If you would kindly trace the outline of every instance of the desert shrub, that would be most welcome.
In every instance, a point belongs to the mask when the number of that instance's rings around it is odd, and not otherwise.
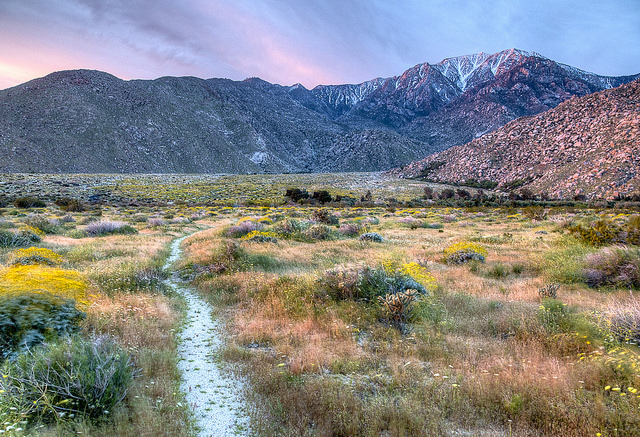
[[[117,221],[113,221],[103,220],[89,223],[86,227],[85,231],[89,237],[102,236],[112,234],[130,234],[137,233],[137,230],[131,226],[123,222]]]
[[[0,293],[0,357],[5,358],[14,357],[17,352],[60,336],[69,334],[78,330],[78,323],[85,317],[84,313],[77,309],[75,303],[72,299],[66,299],[47,293],[26,292],[19,294],[8,294]]]
[[[358,224],[354,223],[344,223],[342,224],[341,224],[338,231],[341,235],[349,237],[353,237],[359,235],[362,230],[362,226]]]
[[[463,241],[449,246],[444,251],[444,259],[447,264],[459,264],[474,260],[484,262],[487,255],[487,250],[479,244]]]
[[[76,221],[71,215],[68,214],[64,216],[59,218],[59,222],[62,223],[72,223]]]
[[[250,233],[250,232],[263,229],[263,225],[255,221],[248,219],[239,221],[236,225],[230,227],[227,232],[227,235],[237,238],[239,238]]]
[[[538,319],[544,328],[551,334],[566,333],[571,331],[574,327],[574,315],[575,311],[567,305],[556,299],[550,298],[545,298],[542,302],[538,310]]]
[[[598,325],[609,339],[617,342],[640,345],[640,302],[634,300],[623,305],[618,303],[610,306],[604,313],[600,313],[596,315]]]
[[[0,229],[0,247],[8,248],[28,246],[33,243],[41,241],[42,232],[36,229],[24,226],[16,230],[10,230]]]
[[[322,190],[313,192],[311,197],[316,200],[322,204],[327,203],[332,201],[333,199],[329,192],[325,190]]]
[[[62,261],[62,256],[48,249],[44,248],[31,247],[26,249],[17,249],[11,252],[7,256],[7,260],[8,264],[13,265],[19,264],[23,265],[36,264],[42,264],[52,266],[59,265]]]
[[[610,286],[631,288],[640,286],[640,249],[623,247],[606,247],[594,253],[588,254],[585,258],[585,268],[583,272],[585,282],[591,287],[596,288],[604,286]]]
[[[277,243],[277,234],[271,232],[257,231],[257,230],[249,233],[242,237],[242,240],[263,243],[268,242],[273,243]]]
[[[287,189],[284,196],[290,198],[293,202],[297,202],[303,199],[308,199],[310,196],[307,190],[303,189],[295,188],[291,189]]]
[[[82,276],[76,271],[41,265],[22,265],[18,264],[0,271],[0,295],[18,295],[26,293],[37,292],[49,293],[56,296],[66,299],[73,299],[82,304],[86,304],[86,293],[88,285]]]
[[[424,222],[413,217],[411,216],[407,216],[409,217],[404,217],[399,220],[399,222],[406,224],[411,229],[415,229],[425,227],[425,223]]]
[[[625,222],[619,223],[612,220],[601,219],[587,225],[573,225],[568,228],[569,231],[581,239],[587,244],[594,246],[603,246],[617,244],[621,244],[640,245],[640,216],[635,215],[628,218]]]
[[[278,234],[282,238],[293,238],[300,237],[303,231],[309,228],[308,222],[304,222],[291,218],[280,221],[275,224],[273,228],[274,232]]]
[[[395,293],[389,293],[384,296],[379,296],[378,300],[380,304],[385,310],[392,323],[399,326],[407,322],[413,309],[414,302],[418,299],[419,295],[418,291],[413,289],[406,290]]]
[[[369,232],[360,235],[359,238],[360,241],[362,241],[383,242],[384,241],[383,237],[379,234],[374,232]]]
[[[95,419],[107,414],[125,398],[134,376],[134,370],[130,355],[107,336],[86,340],[74,335],[74,337],[39,347],[19,355],[15,361],[6,363],[2,374],[7,376],[0,383],[3,389],[2,402],[11,404],[15,410],[26,416],[30,422],[53,422],[79,416]]]
[[[331,239],[334,235],[332,230],[329,226],[321,224],[317,224],[310,227],[302,232],[303,237],[310,240],[327,240]]]
[[[56,219],[49,219],[42,215],[33,214],[26,217],[23,221],[26,225],[39,230],[46,234],[54,234],[59,231],[60,227],[60,222]]]
[[[415,263],[404,264],[400,269],[391,270],[387,267],[382,266],[374,268],[367,266],[356,268],[349,268],[341,267],[329,270],[318,280],[319,290],[335,300],[345,300],[350,299],[355,300],[372,301],[378,297],[410,290],[415,290],[420,294],[426,294],[438,285],[432,275]]]
[[[584,279],[584,257],[594,250],[583,244],[581,240],[568,236],[558,241],[557,245],[558,247],[545,251],[539,255],[534,267],[542,272],[548,281],[564,283],[571,283],[582,282]]]
[[[487,275],[488,276],[495,279],[500,279],[506,277],[509,273],[506,266],[501,263],[499,263],[494,265],[488,270]]]
[[[522,214],[529,219],[534,220],[540,221],[546,219],[548,212],[543,206],[530,206],[522,209]]]
[[[155,217],[147,220],[149,226],[152,227],[159,227],[166,226],[167,222],[164,218]]]
[[[190,263],[180,268],[180,273],[181,277],[191,280],[197,279],[214,274],[237,271],[242,269],[243,260],[246,259],[246,253],[239,244],[232,240],[227,240],[215,248],[207,259],[199,263]]]
[[[538,290],[538,294],[541,299],[551,298],[556,299],[557,297],[557,290],[559,289],[560,285],[561,284],[555,283],[552,283],[548,284],[544,287]]]
[[[16,208],[41,208],[47,206],[44,202],[34,197],[20,197],[15,199],[13,203]]]
[[[330,225],[337,225],[339,221],[338,217],[330,213],[330,211],[326,209],[316,209],[311,216],[311,220],[317,223],[325,224]]]
[[[83,202],[77,199],[67,197],[64,197],[56,199],[55,204],[60,207],[61,211],[74,212],[81,212],[85,210],[85,206],[84,206]]]

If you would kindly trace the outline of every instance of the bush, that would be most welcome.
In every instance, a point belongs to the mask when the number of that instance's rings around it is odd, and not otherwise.
[[[600,250],[585,257],[585,268],[583,272],[585,282],[593,288],[608,286],[631,288],[640,286],[640,250],[638,249],[623,247],[619,246],[600,249]]]
[[[41,241],[42,232],[36,229],[27,226],[23,226],[17,230],[10,230],[0,229],[0,247],[8,248],[28,246],[33,243]]]
[[[73,300],[64,298],[47,293],[26,292],[22,294],[0,294],[0,354],[2,358],[14,357],[17,352],[31,347],[44,341],[49,341],[58,336],[66,335],[76,331],[79,323],[84,317],[84,313],[77,309]]]
[[[551,283],[546,286],[538,290],[538,293],[541,299],[551,298],[556,299],[557,297],[557,290],[559,289],[560,285],[561,284],[555,283]]]
[[[16,208],[34,208],[32,207],[41,208],[46,207],[46,204],[42,201],[36,198],[32,197],[20,197],[15,199],[13,203]]]
[[[368,232],[370,233],[365,233],[360,235],[359,240],[362,241],[382,242],[384,241],[383,237],[379,234],[374,232]]]
[[[358,224],[352,223],[345,223],[341,224],[338,231],[341,235],[349,237],[354,237],[361,233],[362,228],[363,227]]]
[[[327,240],[333,238],[333,233],[330,227],[326,225],[320,224],[316,224],[307,229],[302,232],[303,237],[312,240]]]
[[[22,265],[18,264],[0,272],[0,295],[19,295],[34,292],[38,292],[49,293],[64,299],[73,299],[82,304],[86,304],[86,292],[88,285],[82,276],[77,272],[72,270],[68,270],[40,265]]]
[[[55,204],[60,207],[61,211],[74,212],[80,212],[85,211],[85,207],[82,201],[72,198],[66,197],[56,199]]]
[[[599,220],[586,226],[580,225],[572,226],[568,228],[571,233],[579,237],[587,244],[594,246],[602,246],[616,244],[621,244],[640,245],[640,215],[635,215],[628,218],[626,222],[618,223],[611,220]]]
[[[378,297],[410,290],[415,290],[420,294],[427,294],[435,288],[437,284],[432,275],[415,263],[403,265],[400,269],[394,270],[383,267],[372,268],[367,266],[356,268],[338,268],[327,271],[318,281],[319,289],[334,300],[357,300],[372,301]]]
[[[55,234],[59,230],[60,226],[60,222],[55,219],[49,219],[43,215],[39,215],[31,214],[22,221],[28,226],[41,231],[45,234]]]
[[[102,236],[112,234],[130,234],[137,233],[137,230],[131,226],[123,222],[117,221],[110,221],[104,220],[89,223],[86,227],[85,231],[89,237]]]
[[[605,335],[618,342],[639,345],[640,347],[640,302],[635,300],[625,304],[614,304],[603,314],[597,314],[598,326],[605,331]]]
[[[329,210],[325,209],[316,209],[311,216],[311,220],[315,222],[330,225],[337,225],[339,221],[337,217],[329,212]]]
[[[474,260],[484,262],[487,255],[487,250],[483,247],[475,243],[467,242],[459,242],[447,247],[444,251],[444,259],[447,264],[459,264]]]
[[[300,237],[303,231],[307,229],[310,225],[306,222],[302,222],[298,220],[294,219],[286,219],[275,224],[273,230],[282,238],[289,238]]]
[[[227,232],[228,235],[237,238],[245,236],[251,232],[263,229],[263,225],[259,222],[255,222],[252,220],[246,219],[238,222],[238,224],[231,226]]]
[[[10,403],[19,412],[26,415],[31,422],[41,421],[50,422],[62,420],[66,417],[81,416],[93,419],[109,414],[111,410],[124,400],[134,375],[131,357],[113,341],[106,337],[100,337],[90,340],[76,337],[34,349],[18,356],[17,360],[6,364],[2,373],[7,376],[0,383],[4,391],[2,401]]]
[[[268,242],[273,243],[277,243],[277,236],[275,233],[269,232],[257,231],[253,231],[248,234],[242,237],[242,240],[263,243]]]
[[[384,297],[379,295],[378,300],[387,313],[392,323],[398,326],[402,326],[403,323],[407,322],[413,309],[413,305],[419,296],[417,290],[409,289],[408,290],[399,292],[392,294],[386,294]]]
[[[558,300],[551,298],[545,298],[539,307],[538,312],[538,319],[545,329],[551,334],[567,333],[571,330],[574,324],[573,321],[573,311],[565,304]]]
[[[42,264],[52,266],[59,265],[62,261],[62,257],[58,254],[48,249],[33,247],[25,249],[18,249],[11,252],[7,255],[7,262],[11,265],[16,265],[18,264],[23,265]]]

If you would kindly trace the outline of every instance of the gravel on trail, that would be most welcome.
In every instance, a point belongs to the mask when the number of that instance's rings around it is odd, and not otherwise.
[[[220,355],[224,342],[224,331],[220,323],[213,318],[210,305],[185,285],[174,272],[166,282],[168,286],[184,297],[187,304],[186,316],[178,348],[179,361],[178,366],[183,376],[181,388],[186,394],[186,398],[198,428],[198,436],[239,436],[250,435],[249,423],[246,403],[241,396],[245,384],[223,368]],[[171,244],[171,252],[163,268],[168,269],[181,255],[180,245],[188,235],[174,240]]]

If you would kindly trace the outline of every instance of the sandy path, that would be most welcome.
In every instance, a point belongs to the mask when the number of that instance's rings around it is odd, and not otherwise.
[[[178,366],[183,375],[182,388],[186,394],[186,398],[199,428],[198,436],[237,436],[250,435],[246,410],[246,404],[240,396],[244,384],[228,372],[223,370],[219,354],[223,344],[224,333],[219,322],[213,319],[210,306],[201,298],[187,287],[175,273],[165,282],[184,297],[188,305],[185,323],[178,349],[180,359]],[[171,253],[165,264],[165,270],[181,257],[180,244],[187,236],[174,240],[171,244]]]

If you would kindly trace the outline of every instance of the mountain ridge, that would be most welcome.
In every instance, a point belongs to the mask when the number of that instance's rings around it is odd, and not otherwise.
[[[392,78],[379,78],[353,85],[321,85],[309,91],[301,85],[280,86],[255,77],[240,81],[219,78],[173,77],[167,76],[152,80],[122,80],[110,74],[91,70],[71,70],[58,72],[0,91],[0,150],[5,158],[0,164],[0,172],[170,172],[215,173],[362,171],[385,170],[411,162],[454,145],[465,143],[520,116],[531,115],[547,110],[575,95],[585,95],[627,81],[633,77],[606,77],[569,68],[543,57],[519,50],[512,49],[489,55],[485,53],[445,59],[437,64],[419,64]]]
[[[486,180],[497,183],[497,189],[504,189],[511,186],[556,198],[568,198],[581,195],[590,198],[622,198],[640,195],[640,78],[621,86],[580,97],[574,97],[543,113],[514,120],[499,129],[463,145],[456,146],[390,172],[401,177],[425,177],[432,181],[455,183]]]

